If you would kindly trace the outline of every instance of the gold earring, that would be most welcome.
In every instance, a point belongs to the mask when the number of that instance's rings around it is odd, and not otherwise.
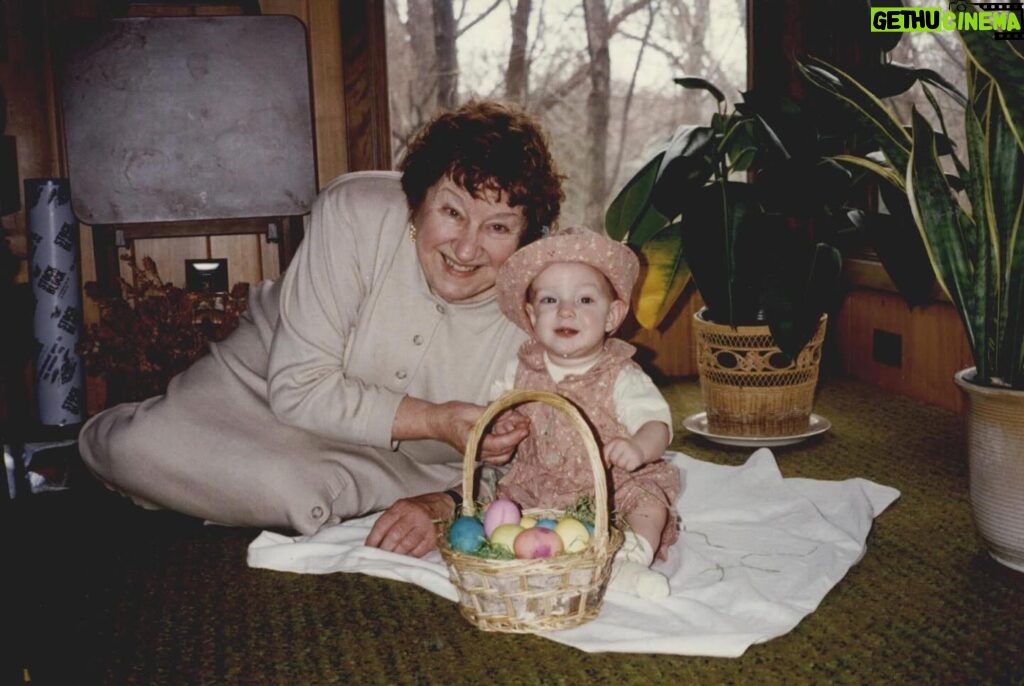
[[[415,243],[417,236],[417,229],[411,220],[409,223],[409,236],[411,241]]]

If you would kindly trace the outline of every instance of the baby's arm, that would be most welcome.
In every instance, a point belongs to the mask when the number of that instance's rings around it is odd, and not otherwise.
[[[639,430],[630,437],[623,437],[610,440],[605,446],[604,457],[607,463],[625,470],[631,471],[662,458],[670,442],[670,433],[667,425],[660,421],[649,421],[641,426]]]
[[[627,366],[620,372],[615,384],[613,394],[617,417],[630,435],[608,441],[605,446],[604,457],[606,463],[627,470],[631,471],[662,458],[672,438],[671,427],[672,420],[669,406],[649,376],[636,366]]]

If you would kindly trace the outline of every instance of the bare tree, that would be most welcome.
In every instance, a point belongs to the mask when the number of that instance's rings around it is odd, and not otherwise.
[[[433,0],[433,18],[437,79],[437,99],[439,107],[449,109],[455,107],[458,102],[458,79],[459,73],[457,43],[457,29],[452,0]]]
[[[600,226],[603,212],[606,178],[607,135],[610,118],[610,57],[608,45],[608,14],[603,0],[583,0],[591,88],[587,100],[587,140],[589,151],[586,170],[588,191],[585,203],[585,221],[591,226]]]
[[[644,56],[658,12],[659,2],[654,2],[648,8],[648,18],[644,33],[641,39],[630,81],[626,91],[622,107],[619,126],[619,137],[615,160],[608,178],[608,182],[614,182],[618,177],[621,169],[623,156],[627,143],[631,109],[638,75],[642,65]]]
[[[529,64],[527,58],[528,33],[532,4],[531,0],[518,0],[512,19],[512,40],[505,80],[505,96],[511,100],[526,103],[528,95],[528,86]]]

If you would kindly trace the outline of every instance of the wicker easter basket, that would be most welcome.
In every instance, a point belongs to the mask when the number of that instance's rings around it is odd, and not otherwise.
[[[600,609],[614,554],[624,541],[620,528],[610,526],[606,477],[599,449],[590,428],[576,407],[559,395],[544,392],[519,390],[505,393],[488,407],[470,434],[463,464],[463,494],[472,494],[474,466],[479,442],[486,427],[499,412],[519,404],[536,401],[551,405],[565,414],[582,438],[591,464],[594,482],[595,519],[593,535],[585,551],[550,558],[502,560],[483,558],[453,550],[448,544],[445,527],[438,538],[438,547],[447,566],[451,580],[458,590],[460,613],[472,624],[485,631],[528,633],[569,628],[595,619]],[[473,497],[466,497],[462,506],[462,515],[475,516]],[[556,517],[561,513],[555,510],[528,510],[523,513],[537,517],[547,516]]]

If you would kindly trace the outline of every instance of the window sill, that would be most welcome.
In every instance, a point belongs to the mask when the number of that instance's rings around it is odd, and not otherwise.
[[[865,258],[845,258],[843,265],[843,278],[846,285],[851,287],[864,288],[897,294],[899,291],[879,261]],[[936,282],[929,300],[934,302],[951,303],[949,298]]]

